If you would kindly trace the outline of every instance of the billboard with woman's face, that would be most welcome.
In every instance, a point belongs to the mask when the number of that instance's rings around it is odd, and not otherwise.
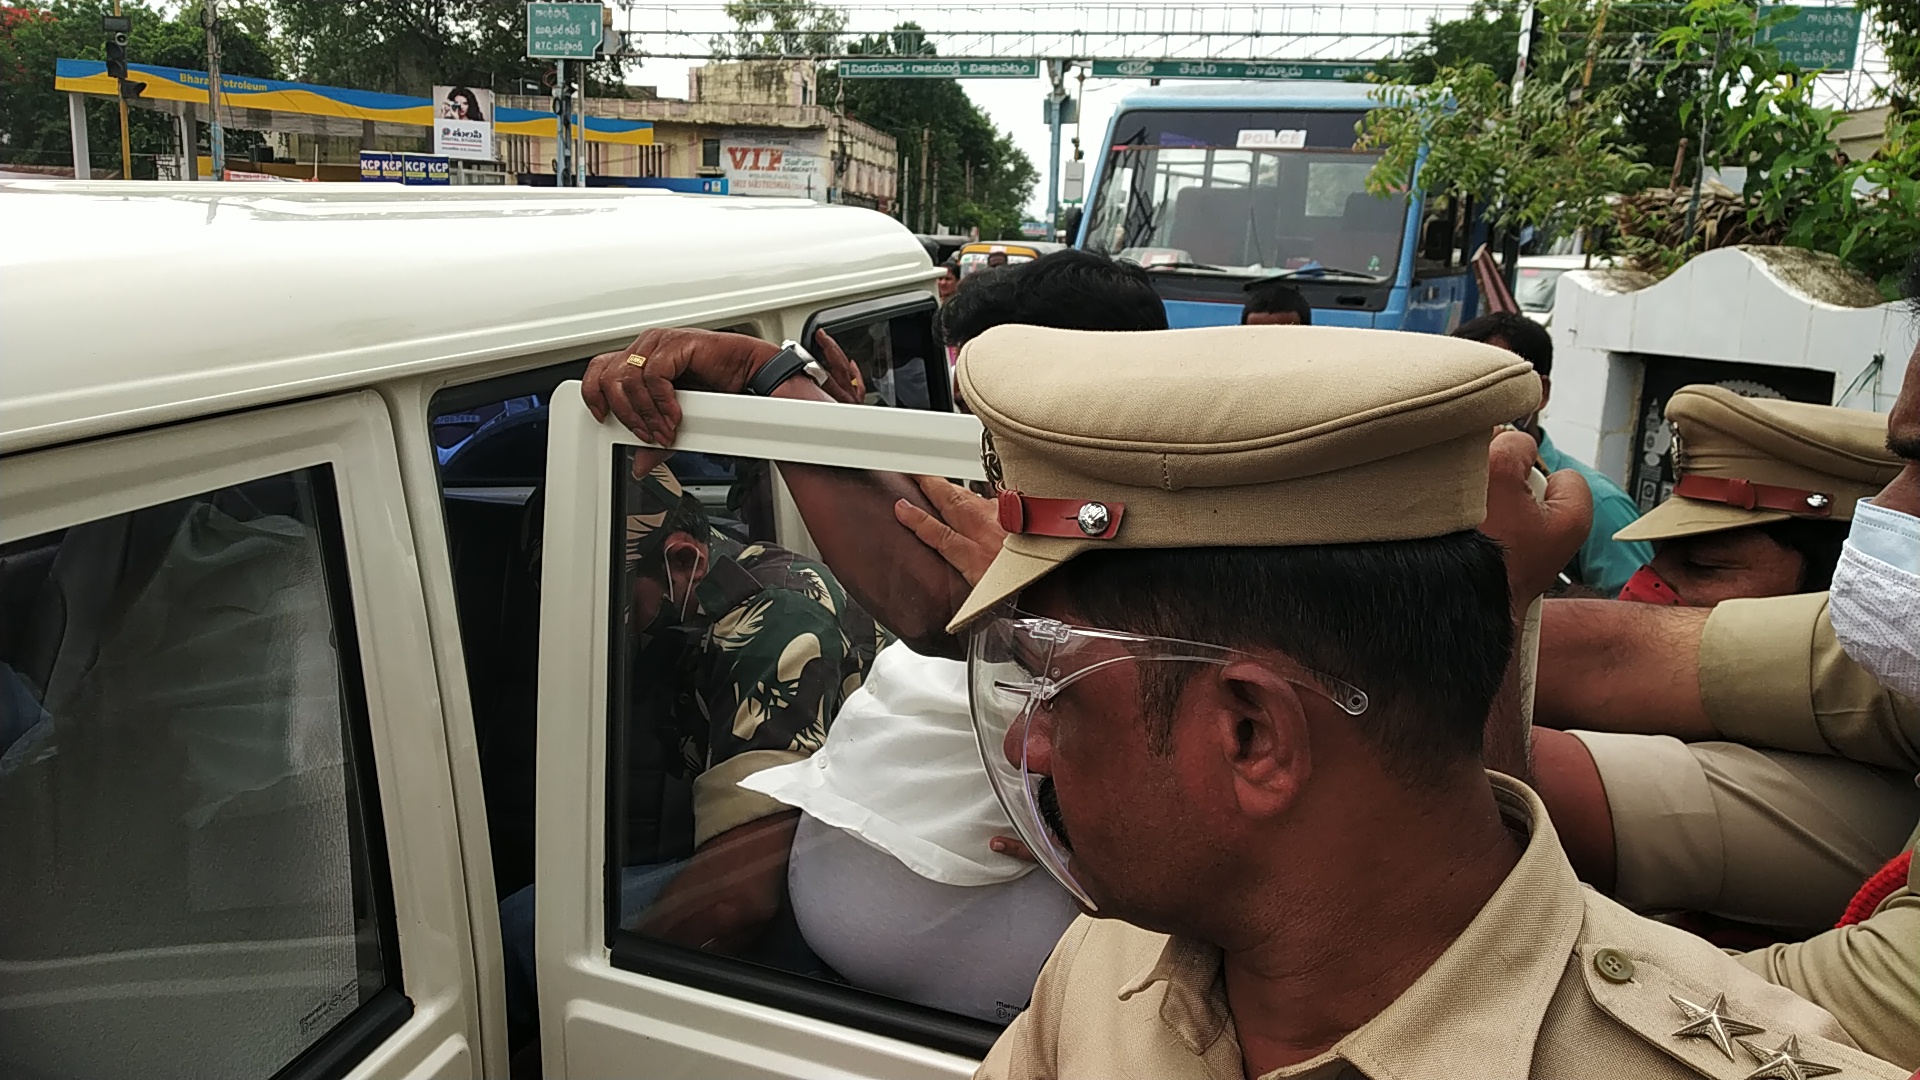
[[[492,90],[455,85],[433,87],[433,99],[436,117],[434,124],[434,154],[451,158],[488,161],[496,160],[493,129],[494,97]]]

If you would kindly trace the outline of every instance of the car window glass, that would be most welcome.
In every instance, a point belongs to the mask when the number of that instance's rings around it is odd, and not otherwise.
[[[327,1039],[360,1010],[401,1002],[398,955],[339,517],[330,466],[316,466],[0,544],[0,782],[0,1076],[269,1077]]]
[[[862,992],[970,1022],[1005,1024],[1026,1005],[1036,973],[1076,910],[1066,891],[1025,862],[990,849],[996,827],[1007,828],[984,771],[967,709],[963,663],[913,654],[862,610],[834,570],[693,491],[681,455],[625,446],[614,448],[612,596],[609,667],[607,917],[618,965],[627,946],[665,948],[695,967],[744,964],[805,979],[821,993]]]

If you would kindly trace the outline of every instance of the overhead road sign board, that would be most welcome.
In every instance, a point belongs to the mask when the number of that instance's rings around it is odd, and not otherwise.
[[[532,2],[526,7],[526,56],[530,59],[594,59],[602,43],[604,7],[599,3],[553,2]]]
[[[1861,26],[1861,13],[1857,7],[1820,7],[1764,6],[1760,12],[1762,18],[1782,10],[1792,12],[1779,22],[1761,31],[1761,38],[1775,46],[1782,60],[1795,65],[1806,71],[1847,70],[1855,66]]]
[[[1000,59],[951,58],[841,60],[836,68],[841,78],[1037,78],[1040,72],[1040,60],[1029,58]]]
[[[1372,72],[1375,66],[1370,62],[1199,61],[1176,60],[1093,60],[1090,75],[1098,77],[1135,78],[1189,78],[1245,80],[1322,80],[1343,81]]]

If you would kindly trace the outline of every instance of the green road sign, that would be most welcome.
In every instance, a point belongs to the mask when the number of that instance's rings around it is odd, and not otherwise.
[[[1188,78],[1254,80],[1344,80],[1373,71],[1372,62],[1268,62],[1145,60],[1093,60],[1090,75],[1098,77],[1141,78]]]
[[[594,59],[602,42],[604,9],[600,3],[534,2],[527,5],[526,57],[530,59]]]
[[[1761,37],[1776,47],[1782,60],[1808,71],[1851,69],[1856,62],[1861,20],[1860,11],[1855,7],[1791,7],[1767,6],[1760,9],[1762,17],[1784,9],[1793,13],[1760,33]]]
[[[1041,70],[1038,59],[986,59],[937,58],[931,59],[841,60],[837,68],[839,76],[847,78],[1036,78]]]

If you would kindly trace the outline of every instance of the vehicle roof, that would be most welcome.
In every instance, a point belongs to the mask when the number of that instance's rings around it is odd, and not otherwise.
[[[874,211],[795,200],[686,195],[634,189],[408,188],[385,184],[0,181],[0,453],[499,359],[621,343],[644,324],[704,322],[932,278],[926,252],[903,225]]]
[[[1375,84],[1332,81],[1301,80],[1297,81],[1230,81],[1163,85],[1134,91],[1123,98],[1116,111],[1149,108],[1184,109],[1348,109],[1373,107],[1378,104],[1371,96],[1378,88]]]

